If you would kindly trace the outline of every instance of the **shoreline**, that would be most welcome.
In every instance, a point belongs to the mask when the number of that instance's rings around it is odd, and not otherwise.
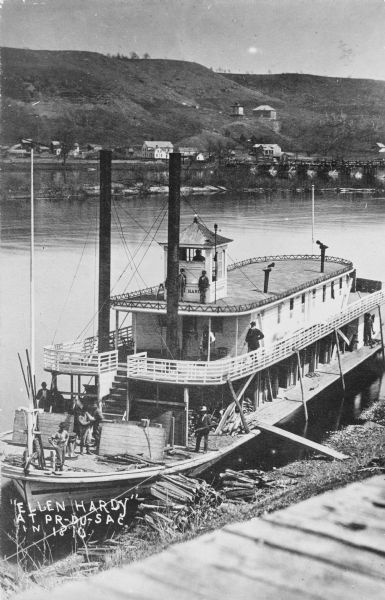
[[[114,538],[116,546],[98,564],[87,561],[87,556],[72,553],[52,564],[44,565],[31,573],[24,572],[13,563],[5,562],[0,569],[0,586],[3,590],[5,598],[11,598],[13,594],[26,590],[52,589],[64,581],[81,578],[93,573],[123,564],[135,562],[162,551],[173,544],[189,540],[229,524],[246,520],[290,506],[326,491],[335,489],[385,471],[385,399],[380,400],[363,412],[355,424],[349,425],[342,430],[331,433],[323,443],[350,456],[344,461],[331,461],[314,453],[308,458],[292,462],[267,472],[271,486],[258,489],[254,500],[250,502],[224,500],[217,508],[197,507],[197,515],[192,527],[184,532],[166,529],[162,535],[138,523],[122,529]],[[93,548],[103,547],[104,542],[100,541]]]

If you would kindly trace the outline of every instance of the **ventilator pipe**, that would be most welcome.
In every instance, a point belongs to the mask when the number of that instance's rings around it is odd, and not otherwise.
[[[268,293],[269,276],[272,269],[275,265],[274,261],[273,263],[270,263],[267,267],[263,269],[264,273],[264,293]]]
[[[328,246],[327,246],[318,240],[317,239],[316,244],[319,245],[321,253],[321,268],[320,272],[323,273],[324,273],[325,253]]]

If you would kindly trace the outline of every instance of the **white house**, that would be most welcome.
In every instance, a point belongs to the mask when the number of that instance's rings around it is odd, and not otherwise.
[[[244,116],[244,107],[240,105],[240,104],[236,102],[235,104],[231,106],[231,115],[234,116]]]
[[[253,113],[256,117],[264,119],[272,120],[276,120],[277,116],[276,110],[272,107],[268,105],[261,105],[253,109]]]
[[[274,157],[279,158],[282,154],[282,150],[280,146],[276,144],[255,144],[253,147],[254,153],[261,156],[266,157]]]
[[[169,160],[169,155],[173,150],[173,144],[168,141],[144,141],[142,148],[142,158],[163,159]]]

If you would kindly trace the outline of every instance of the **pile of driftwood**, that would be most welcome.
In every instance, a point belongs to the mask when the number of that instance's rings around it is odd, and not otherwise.
[[[235,435],[243,431],[243,427],[240,413],[234,402],[229,405],[224,413],[216,431],[216,433],[231,435]],[[249,398],[245,398],[242,402],[242,410],[244,415],[248,415],[254,412],[255,410],[251,401]]]
[[[140,504],[139,509],[140,513],[139,520],[161,534],[169,534],[188,529],[201,511],[218,506],[221,502],[221,497],[212,487],[205,482],[179,475],[162,475],[150,489],[151,499]]]
[[[220,474],[220,482],[221,480],[220,490],[221,494],[227,499],[234,500],[253,501],[257,490],[263,487],[270,487],[275,485],[273,481],[268,479],[266,474],[262,471],[256,469],[252,469],[240,471],[235,471],[227,468],[226,471]]]

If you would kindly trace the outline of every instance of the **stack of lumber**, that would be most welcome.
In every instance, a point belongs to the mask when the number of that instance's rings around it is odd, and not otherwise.
[[[255,499],[255,494],[258,488],[264,487],[269,485],[269,483],[264,472],[256,469],[253,469],[241,471],[235,471],[227,468],[225,472],[220,474],[221,485],[220,488],[221,493],[228,499],[235,500],[251,501]]]
[[[220,496],[209,484],[181,475],[162,475],[150,489],[151,499],[143,503],[139,507],[140,514],[139,519],[152,529],[161,534],[171,534],[177,531],[184,531],[190,527],[199,512],[218,506],[222,500]]]
[[[105,456],[99,458],[99,461],[102,462],[115,463],[130,466],[135,466],[136,468],[140,468],[161,465],[164,463],[162,462],[151,460],[140,455],[124,453],[124,454],[105,455]]]

